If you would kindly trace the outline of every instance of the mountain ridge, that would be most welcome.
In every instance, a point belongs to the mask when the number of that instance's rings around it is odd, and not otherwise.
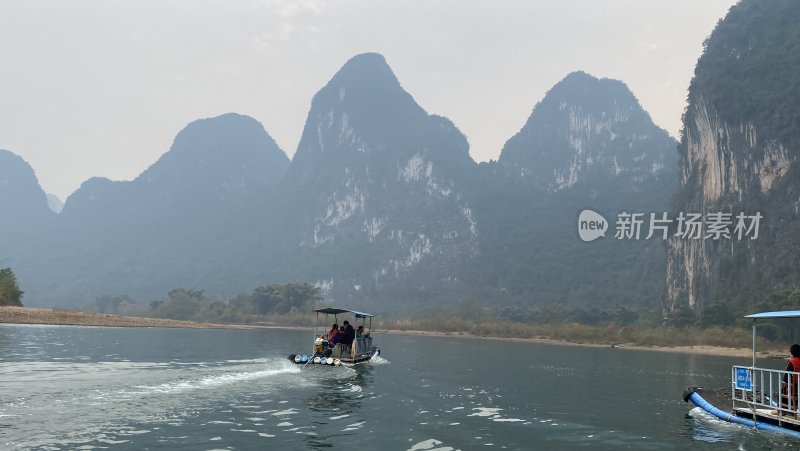
[[[661,255],[654,244],[618,243],[610,239],[587,248],[574,233],[576,211],[589,204],[602,208],[667,208],[662,188],[678,178],[674,172],[649,169],[674,144],[647,116],[624,83],[602,81],[583,73],[569,74],[561,87],[577,82],[586,89],[566,89],[576,105],[593,104],[593,108],[558,109],[562,101],[551,96],[539,102],[524,125],[536,133],[550,119],[559,133],[538,135],[550,139],[544,148],[521,131],[515,138],[520,152],[558,156],[535,184],[512,176],[508,154],[498,162],[477,164],[470,156],[467,139],[449,118],[425,111],[404,88],[382,56],[369,53],[350,58],[314,96],[294,158],[290,162],[257,121],[234,113],[192,122],[177,135],[169,151],[129,183],[93,177],[69,198],[57,223],[64,240],[37,270],[50,274],[50,285],[33,285],[30,297],[52,303],[58,298],[87,303],[94,296],[123,294],[149,300],[179,286],[207,290],[211,296],[230,296],[269,283],[304,279],[321,286],[327,299],[377,311],[415,311],[430,305],[479,298],[488,303],[592,303],[601,295],[604,303],[641,303],[663,288],[663,277],[656,281],[641,272],[658,268]],[[634,149],[640,157],[643,143],[658,143],[652,152],[617,172],[606,160],[573,183],[549,190],[552,169],[569,170],[570,159],[581,149],[584,160]],[[592,288],[633,260],[638,269],[619,279],[638,286],[629,291],[613,286],[600,291]],[[570,120],[583,121],[577,113],[601,117],[603,127],[580,128],[580,135],[571,135]],[[559,276],[576,268],[601,271],[594,277]],[[615,105],[625,103],[628,116],[612,114]],[[647,119],[631,126],[630,114]],[[553,101],[552,115],[541,114]],[[594,93],[611,85],[611,93]],[[598,95],[602,101],[579,100]],[[625,101],[616,98],[615,92],[627,95]]]

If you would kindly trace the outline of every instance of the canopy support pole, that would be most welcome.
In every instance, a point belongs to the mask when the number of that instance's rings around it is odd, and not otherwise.
[[[754,428],[758,428],[757,427],[756,405],[755,407],[757,389],[756,384],[755,370],[756,366],[756,325],[757,321],[754,317],[753,321],[752,332],[752,366],[750,372],[752,394],[751,413],[752,415]]]
[[[756,324],[757,320],[753,318],[752,335],[752,365],[755,369],[756,365]]]

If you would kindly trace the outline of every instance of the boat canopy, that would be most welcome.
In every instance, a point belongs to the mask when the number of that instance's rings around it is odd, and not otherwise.
[[[331,314],[336,315],[344,313],[353,313],[356,318],[370,318],[374,316],[374,315],[367,313],[355,311],[347,309],[335,308],[330,307],[328,308],[324,308],[313,310],[318,313]]]
[[[800,310],[792,310],[790,311],[781,311],[765,312],[748,315],[743,318],[756,319],[764,319],[791,318],[800,318]]]

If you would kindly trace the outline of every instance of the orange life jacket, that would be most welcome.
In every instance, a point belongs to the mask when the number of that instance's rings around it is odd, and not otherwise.
[[[789,359],[788,358],[788,362],[792,364],[794,372],[800,372],[800,357],[793,357]],[[791,377],[792,391],[797,393],[798,387],[798,375],[794,374]]]

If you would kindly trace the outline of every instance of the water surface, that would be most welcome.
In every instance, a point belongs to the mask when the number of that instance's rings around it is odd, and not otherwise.
[[[740,450],[795,449],[800,446],[797,440],[735,426],[710,418],[682,401],[681,394],[688,385],[720,387],[728,383],[731,364],[748,364],[747,359],[459,338],[379,335],[374,338],[384,353],[381,359],[356,369],[293,365],[285,356],[310,349],[310,331],[278,330],[261,331],[0,325],[0,449],[292,449],[471,450],[476,449],[543,450],[616,449],[661,450],[675,449]],[[782,361],[761,362],[778,369]]]

